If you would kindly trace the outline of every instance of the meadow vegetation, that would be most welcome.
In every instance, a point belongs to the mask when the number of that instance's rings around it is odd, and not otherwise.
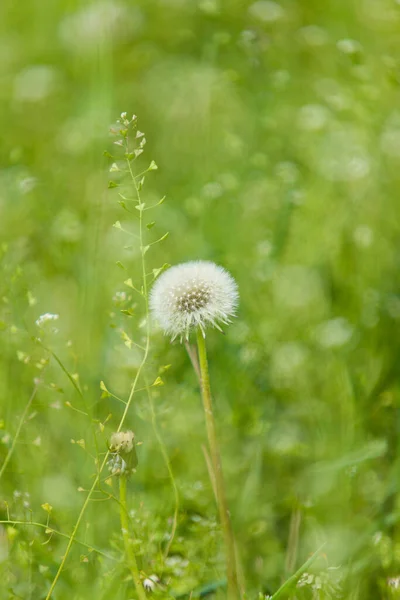
[[[209,597],[216,600],[233,597],[226,580],[226,556],[236,552],[238,589],[243,600],[286,599],[299,600],[384,600],[400,597],[400,274],[400,3],[395,0],[325,0],[160,0],[28,1],[23,4],[3,0],[0,9],[0,600],[131,600]],[[236,550],[226,549],[199,386],[195,331],[186,342],[171,341],[148,311],[152,285],[173,265],[199,259],[222,265],[237,281],[241,301],[231,325],[207,330],[206,339],[217,435]],[[112,434],[133,431],[137,457],[119,454],[121,439]],[[121,477],[121,455],[128,465]]]

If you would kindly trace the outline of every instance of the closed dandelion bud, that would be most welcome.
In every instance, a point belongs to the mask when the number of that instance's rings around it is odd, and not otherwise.
[[[155,319],[164,331],[166,335],[170,335],[173,341],[177,337],[188,339],[191,330],[199,327],[205,337],[205,331],[208,326],[213,326],[221,331],[221,324],[228,324],[235,315],[239,299],[237,284],[231,275],[223,268],[210,261],[190,261],[173,267],[164,272],[157,280],[152,289],[150,299],[150,308]]]
[[[109,444],[110,458],[107,464],[109,470],[112,475],[130,475],[135,469],[138,463],[134,439],[134,434],[131,430],[126,432],[116,432],[111,435]]]

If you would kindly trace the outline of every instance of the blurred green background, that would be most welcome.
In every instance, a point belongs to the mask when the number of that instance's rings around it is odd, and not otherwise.
[[[241,297],[239,316],[224,337],[214,330],[208,337],[211,374],[229,499],[249,598],[271,593],[323,543],[327,544],[307,583],[292,594],[298,599],[343,597],[359,600],[395,597],[400,586],[400,396],[399,391],[400,243],[400,3],[393,0],[318,1],[314,0],[251,0],[25,1],[3,0],[0,9],[0,235],[1,239],[0,288],[0,461],[6,457],[37,379],[38,392],[28,410],[11,459],[0,481],[1,517],[47,523],[42,503],[51,503],[50,525],[69,535],[73,527],[94,472],[92,420],[108,420],[103,436],[95,423],[101,453],[110,432],[117,427],[123,406],[113,398],[101,398],[100,380],[114,393],[126,399],[141,356],[125,344],[122,331],[137,341],[143,335],[141,306],[123,280],[140,277],[139,248],[112,225],[117,220],[133,232],[138,225],[118,206],[116,190],[107,190],[109,160],[102,155],[113,146],[107,130],[123,110],[136,114],[148,141],[142,165],[155,160],[159,168],[146,181],[142,197],[151,204],[166,194],[167,200],[154,214],[155,226],[148,234],[150,242],[169,230],[169,237],[146,255],[149,269],[193,259],[210,259],[226,267],[238,281]],[[161,370],[165,385],[152,391],[158,426],[172,464],[180,496],[179,528],[165,565],[160,557],[170,530],[175,498],[156,436],[146,393],[137,392],[126,424],[140,439],[138,472],[130,482],[130,505],[141,546],[143,574],[157,574],[169,592],[183,593],[223,578],[223,550],[202,446],[206,441],[197,382],[183,346],[170,342],[153,326],[151,353],[145,376],[152,382]],[[75,544],[53,596],[56,600],[130,599],[135,597],[123,563],[117,503],[98,494],[86,513],[77,538],[117,558],[117,562]],[[66,539],[34,526],[5,526],[0,531],[0,598],[36,600],[44,599],[65,550]],[[84,403],[54,358],[31,338],[39,336],[83,387]],[[46,312],[60,315],[42,335],[34,321]],[[135,306],[133,317],[120,313]]]

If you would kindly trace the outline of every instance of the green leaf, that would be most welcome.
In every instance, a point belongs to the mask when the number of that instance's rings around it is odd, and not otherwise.
[[[108,184],[108,188],[110,189],[118,187],[119,183],[118,185],[117,183],[113,181],[109,181]]]
[[[170,232],[166,232],[162,237],[157,240],[151,243],[153,244],[150,245],[153,245],[163,241],[168,237],[169,233]]]
[[[316,559],[325,545],[325,543],[320,546],[320,547],[292,576],[273,594],[271,600],[275,600],[281,597],[284,592],[289,592],[297,582],[301,576]]]
[[[117,261],[116,264],[119,267],[124,270],[127,270],[127,268],[123,265],[121,261]]]
[[[101,389],[103,393],[102,392],[101,398],[111,397],[110,396],[110,394],[103,381],[101,381],[100,384],[100,389]]]
[[[151,222],[146,225],[147,229],[151,229],[155,224],[155,221],[154,221],[152,222]]]
[[[120,312],[130,317],[134,315],[134,313],[133,309],[121,309]]]
[[[133,152],[131,153],[125,153],[124,157],[128,160],[131,161],[135,158],[135,154]]]
[[[153,269],[152,272],[155,280],[159,275],[160,273],[170,267],[171,265],[167,263],[165,263],[162,267]]]
[[[138,181],[137,187],[139,191],[142,189],[145,179],[144,175],[139,182]]]
[[[127,335],[125,331],[122,331],[121,333],[121,337],[124,341],[124,343],[130,350],[131,348],[133,343],[129,336]]]
[[[108,151],[104,151],[103,154],[105,157],[113,159],[111,158],[114,158],[113,155],[111,155]]]

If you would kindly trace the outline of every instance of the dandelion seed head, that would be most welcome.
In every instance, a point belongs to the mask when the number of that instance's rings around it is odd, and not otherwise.
[[[220,330],[220,324],[227,324],[235,314],[238,302],[238,291],[236,282],[226,270],[210,261],[190,261],[170,268],[159,277],[153,287],[150,298],[150,306],[154,317],[158,322],[165,333],[174,339],[179,336],[188,339],[190,331],[196,327],[200,327],[204,336],[206,327],[212,325]]]

